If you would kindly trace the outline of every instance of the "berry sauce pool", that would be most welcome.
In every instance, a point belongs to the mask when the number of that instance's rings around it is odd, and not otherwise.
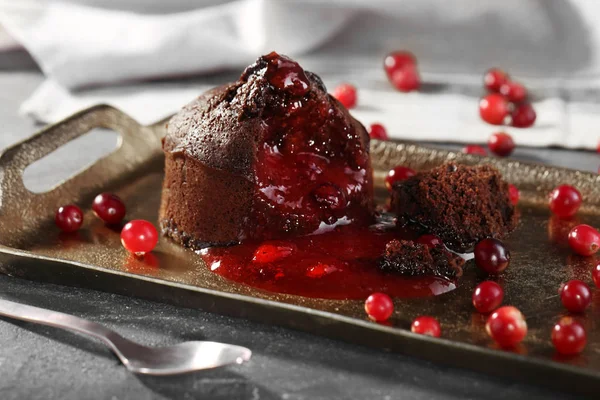
[[[377,266],[377,260],[384,252],[386,243],[393,239],[416,239],[419,235],[407,230],[400,230],[388,221],[380,221],[369,227],[348,225],[340,226],[329,232],[283,240],[274,240],[262,242],[247,242],[231,247],[215,247],[199,251],[210,270],[230,280],[268,291],[324,299],[364,299],[374,292],[383,292],[392,297],[404,298],[425,297],[443,294],[456,288],[455,281],[433,276],[407,277],[381,272]]]

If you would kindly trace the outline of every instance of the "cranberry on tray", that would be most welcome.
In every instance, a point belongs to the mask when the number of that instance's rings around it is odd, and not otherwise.
[[[502,288],[498,283],[491,281],[484,281],[475,288],[472,297],[472,302],[477,311],[483,314],[487,314],[498,308],[502,303],[504,296],[504,292]]]
[[[121,222],[125,216],[126,212],[126,208],[124,203],[119,197],[111,193],[102,193],[95,197],[92,206],[95,215],[108,224],[117,224]]]
[[[491,274],[496,274],[500,273],[506,269],[510,262],[510,252],[500,240],[489,238],[481,241],[475,246],[474,255],[476,265],[481,269]]]
[[[382,322],[388,320],[393,313],[394,307],[392,300],[389,296],[383,293],[373,293],[366,299],[364,308],[369,318],[377,322]]]
[[[503,157],[509,156],[514,151],[515,145],[514,141],[510,135],[504,132],[498,132],[493,134],[492,134],[488,140],[488,146],[491,152],[498,156]]]
[[[587,335],[583,325],[571,317],[563,317],[555,325],[551,334],[551,339],[557,352],[563,355],[574,355],[582,352],[585,347],[587,340]]]
[[[569,311],[575,313],[582,313],[591,303],[591,297],[592,297],[590,288],[583,282],[579,280],[571,280],[561,286],[560,291],[559,289],[560,298],[565,308]]]
[[[576,214],[580,207],[582,202],[582,197],[580,192],[574,187],[570,185],[560,185],[551,192],[549,196],[549,206],[551,211],[556,215],[562,218],[570,217]]]
[[[572,250],[576,253],[583,256],[590,256],[598,252],[600,245],[600,233],[590,225],[582,224],[574,227],[569,233],[568,238],[568,242]]]
[[[428,316],[420,316],[415,319],[412,323],[411,328],[411,332],[415,333],[435,337],[441,337],[441,328],[439,322],[434,317]]]
[[[129,251],[137,255],[142,255],[153,250],[157,244],[158,240],[158,232],[153,224],[144,220],[134,220],[127,223],[121,231],[121,241],[123,246]]]
[[[525,337],[527,333],[527,324],[523,315],[517,307],[509,306],[505,306],[494,311],[488,319],[486,325],[486,330],[492,339],[502,348],[512,348],[521,342]]]
[[[71,204],[72,205],[61,206],[57,211],[55,215],[55,223],[58,228],[67,233],[74,232],[80,229],[83,223],[83,213],[79,207]]]

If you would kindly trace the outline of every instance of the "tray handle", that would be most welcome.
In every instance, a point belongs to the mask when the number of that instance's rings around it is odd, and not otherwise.
[[[0,223],[7,223],[6,219],[12,217],[10,222],[14,224],[22,220],[36,220],[47,216],[48,210],[53,210],[64,202],[79,202],[82,194],[101,187],[105,183],[137,168],[160,153],[160,140],[163,124],[157,124],[147,127],[141,125],[124,113],[108,105],[98,105],[82,111],[43,129],[31,137],[5,150],[0,156]],[[120,139],[116,150],[79,173],[60,183],[48,192],[36,194],[26,188],[23,181],[23,174],[27,166],[49,154],[65,144],[96,128],[104,128],[113,130],[120,134]]]

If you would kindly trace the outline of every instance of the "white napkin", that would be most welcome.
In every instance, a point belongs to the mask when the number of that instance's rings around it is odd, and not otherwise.
[[[600,3],[595,0],[546,1],[524,0],[507,0],[500,2],[481,2],[474,0],[456,0],[448,3],[435,0],[372,1],[334,0],[323,2],[315,0],[245,0],[178,13],[149,15],[138,12],[103,9],[58,2],[0,0],[0,22],[36,59],[48,79],[22,106],[22,112],[41,121],[53,122],[85,107],[100,103],[113,104],[144,124],[157,121],[174,112],[208,87],[203,79],[167,82],[167,78],[193,76],[225,69],[241,70],[259,55],[274,50],[296,57],[308,69],[321,75],[330,89],[342,81],[353,82],[359,89],[359,105],[352,113],[364,123],[382,122],[393,138],[466,142],[483,142],[497,128],[483,123],[476,112],[482,73],[490,66],[504,67],[537,94],[534,104],[538,115],[535,127],[530,129],[507,129],[520,145],[569,147],[595,149],[597,144],[598,104],[600,89],[600,28],[594,18],[600,10]],[[424,81],[439,84],[442,89],[405,94],[394,91],[386,81],[381,64],[383,54],[393,49],[410,49],[416,54]]]

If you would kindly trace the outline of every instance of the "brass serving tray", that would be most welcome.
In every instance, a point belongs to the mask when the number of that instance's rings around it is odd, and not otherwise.
[[[498,350],[484,332],[485,317],[475,312],[471,303],[472,289],[485,278],[469,260],[459,287],[452,292],[433,298],[395,300],[396,313],[388,326],[366,320],[362,301],[323,300],[271,293],[234,283],[210,272],[197,255],[162,238],[156,250],[142,261],[130,256],[121,246],[118,232],[104,225],[89,212],[91,201],[98,192],[110,190],[119,194],[128,206],[128,217],[157,221],[163,163],[160,140],[164,133],[164,122],[144,127],[123,113],[109,106],[97,106],[46,128],[29,139],[5,151],[0,157],[0,272],[17,277],[102,290],[271,323],[360,344],[394,351],[438,362],[586,394],[600,393],[600,293],[595,293],[592,306],[581,318],[588,332],[588,346],[581,355],[571,358],[562,358],[555,355],[550,339],[552,325],[564,312],[556,292],[561,283],[574,277],[591,283],[590,271],[597,259],[572,255],[565,242],[569,227],[577,221],[600,226],[600,178],[595,174],[499,159],[478,157],[406,144],[373,141],[371,151],[378,189],[381,194],[383,174],[398,163],[422,170],[452,160],[466,164],[491,163],[522,191],[521,222],[507,242],[513,257],[510,266],[498,280],[506,291],[504,304],[519,306],[527,318],[529,333],[522,345],[513,352]],[[25,167],[70,141],[98,127],[111,129],[121,134],[119,149],[47,193],[35,194],[25,188],[22,178]],[[546,207],[546,194],[562,182],[576,185],[586,200],[575,221],[552,219]],[[57,206],[72,202],[79,203],[87,211],[83,230],[75,234],[59,234],[52,221]],[[423,314],[433,315],[441,321],[444,338],[436,339],[412,334],[408,329],[412,318]]]

